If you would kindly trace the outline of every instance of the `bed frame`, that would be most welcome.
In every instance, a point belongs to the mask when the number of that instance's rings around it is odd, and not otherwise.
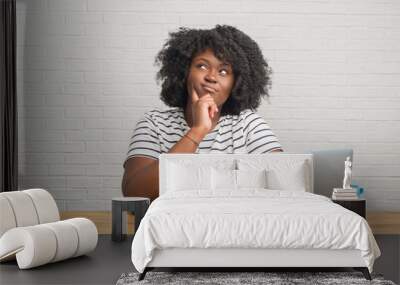
[[[244,271],[255,268],[257,269],[286,268],[289,272],[291,268],[307,268],[311,269],[320,268],[338,268],[349,267],[362,272],[367,281],[372,279],[359,250],[304,249],[265,249],[243,248],[220,248],[216,249],[210,248],[205,249],[189,248],[171,248],[169,249],[159,249],[154,252],[154,256],[145,269],[139,276],[139,280],[143,280],[147,272],[156,268],[184,268],[188,269],[199,268],[208,268],[212,269],[223,268],[229,268],[238,271]],[[221,159],[229,160],[233,160],[242,158],[249,159],[268,156],[274,157],[278,156],[307,161],[309,166],[308,179],[309,182],[306,191],[313,193],[313,182],[314,178],[313,167],[313,156],[310,154],[265,154],[261,155],[237,154],[196,154],[195,158],[198,162],[202,160],[207,164],[215,162]],[[161,154],[159,159],[160,165],[160,176],[159,183],[160,195],[166,191],[165,186],[170,178],[168,174],[168,163],[178,159],[179,160],[186,159],[191,160],[194,158],[193,154]]]
[[[184,248],[169,248],[171,249],[155,250],[153,259],[139,276],[139,280],[143,280],[147,272],[159,268],[184,268],[188,269],[209,268],[211,269],[224,268],[234,269],[234,271],[252,271],[257,268],[260,271],[273,268],[284,268],[290,271],[290,268],[308,268],[312,269],[319,268],[338,268],[349,267],[362,272],[367,281],[372,279],[359,250],[341,250],[319,249],[240,249],[236,248],[216,249],[212,248],[208,249]]]

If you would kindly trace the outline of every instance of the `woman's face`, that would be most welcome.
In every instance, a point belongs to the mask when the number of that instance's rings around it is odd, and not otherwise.
[[[218,107],[223,105],[230,95],[234,82],[234,76],[232,66],[228,63],[223,62],[216,58],[212,50],[208,49],[195,55],[192,60],[187,81],[188,94],[191,94],[192,85],[200,98],[208,93],[213,97]]]

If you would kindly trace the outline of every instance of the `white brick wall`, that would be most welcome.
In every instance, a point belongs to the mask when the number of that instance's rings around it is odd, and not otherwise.
[[[45,187],[53,193],[61,210],[110,210],[110,197],[120,195],[120,184],[123,171],[122,164],[135,123],[145,111],[162,104],[158,98],[160,87],[156,85],[154,59],[170,32],[181,26],[210,28],[218,23],[234,25],[248,34],[258,42],[274,71],[271,104],[264,102],[259,110],[276,132],[286,151],[299,152],[309,149],[352,147],[355,152],[354,172],[356,182],[366,187],[369,210],[400,211],[400,3],[394,0],[316,1],[225,1],[97,0],[17,0],[18,34],[18,95],[20,127],[20,164],[21,188],[34,187]]]

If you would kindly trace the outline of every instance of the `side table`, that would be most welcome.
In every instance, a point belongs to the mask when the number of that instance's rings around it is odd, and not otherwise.
[[[340,200],[332,199],[333,202],[338,204],[345,208],[354,212],[358,214],[364,218],[366,218],[366,201],[365,199],[345,200]]]
[[[124,237],[122,230],[122,225],[124,211],[128,211],[134,213],[135,217],[135,233],[138,228],[140,223],[140,222],[144,216],[150,204],[150,199],[142,197],[117,197],[112,199],[112,241],[123,241]]]

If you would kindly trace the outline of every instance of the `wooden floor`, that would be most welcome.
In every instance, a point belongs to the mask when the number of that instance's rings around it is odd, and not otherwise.
[[[110,235],[100,235],[97,247],[93,252],[87,255],[27,270],[19,270],[15,261],[0,264],[0,285],[14,285],[31,284],[35,285],[50,284],[115,284],[122,273],[135,271],[130,258],[131,246],[131,238],[121,242],[112,242]],[[400,268],[400,235],[377,235],[376,239],[383,255],[375,262],[374,272],[383,274],[385,278],[393,281],[399,285],[400,278],[399,274]]]

